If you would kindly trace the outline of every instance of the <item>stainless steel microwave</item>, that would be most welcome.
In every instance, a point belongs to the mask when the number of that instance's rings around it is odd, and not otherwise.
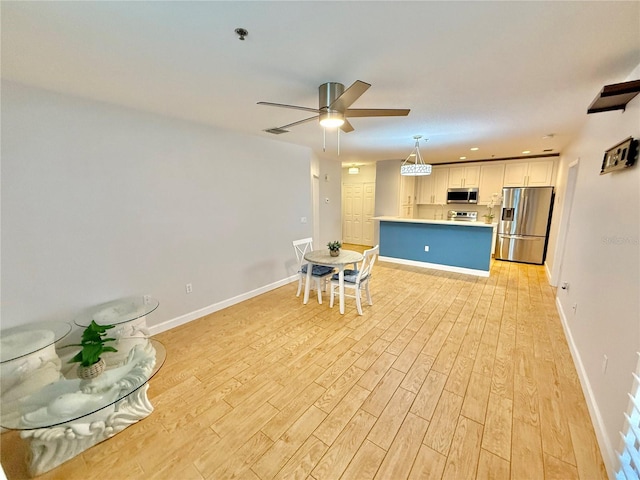
[[[478,188],[450,188],[447,192],[447,204],[478,204]]]

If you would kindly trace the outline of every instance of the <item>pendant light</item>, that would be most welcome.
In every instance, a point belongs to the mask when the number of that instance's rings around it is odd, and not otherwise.
[[[420,135],[416,135],[413,137],[415,140],[415,146],[413,150],[401,165],[401,175],[406,176],[422,176],[431,175],[432,165],[426,164],[423,160],[419,150],[419,139],[423,137]],[[429,139],[425,139],[426,142]]]

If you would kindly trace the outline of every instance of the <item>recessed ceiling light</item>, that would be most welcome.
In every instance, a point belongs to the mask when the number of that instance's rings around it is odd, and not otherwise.
[[[464,156],[459,157],[460,160],[464,160],[468,157]]]
[[[527,154],[532,153],[528,150],[526,150],[521,152],[524,154]]]
[[[474,147],[470,148],[471,151],[475,151],[479,150],[479,147]]]

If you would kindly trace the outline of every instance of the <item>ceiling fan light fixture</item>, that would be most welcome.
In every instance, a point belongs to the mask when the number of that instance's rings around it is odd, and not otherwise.
[[[425,163],[420,153],[419,146],[419,140],[421,135],[414,136],[415,142],[415,146],[413,150],[401,165],[401,176],[423,176],[430,175],[432,170],[432,165]],[[415,163],[410,163],[409,160],[415,158]]]
[[[334,128],[341,127],[345,122],[343,113],[338,112],[328,112],[320,114],[320,125],[326,128]]]

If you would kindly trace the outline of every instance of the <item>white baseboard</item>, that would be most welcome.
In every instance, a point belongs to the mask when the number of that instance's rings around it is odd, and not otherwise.
[[[489,271],[465,268],[425,262],[389,257],[379,256],[379,260],[392,263],[433,269],[478,276],[483,277],[489,277]]]
[[[558,285],[554,284],[551,271],[549,270],[549,266],[548,262],[545,261],[544,265],[545,269],[545,273],[547,278],[547,280],[551,286],[555,287]]]
[[[600,447],[609,478],[614,479],[616,467],[618,463],[617,454],[606,432],[605,426],[586,372],[585,368],[569,327],[568,322],[560,301],[556,296],[556,305],[567,340],[580,381],[594,428],[598,443]]]
[[[216,303],[167,321],[149,327],[150,334],[153,335],[169,330],[215,312],[236,304],[298,280],[298,274],[273,283]]]

